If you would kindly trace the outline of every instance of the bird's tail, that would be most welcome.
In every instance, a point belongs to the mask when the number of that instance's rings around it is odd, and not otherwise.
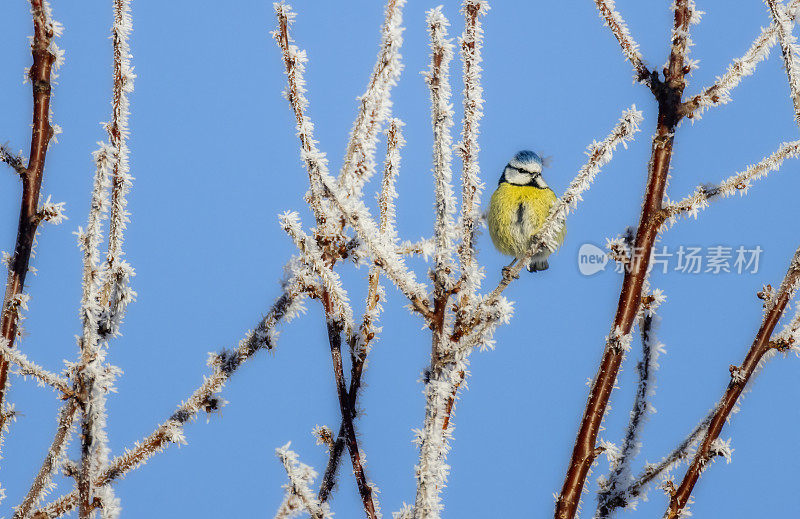
[[[526,267],[529,272],[535,272],[547,270],[549,268],[548,259],[550,251],[546,249],[545,250],[534,256]]]
[[[545,259],[532,259],[527,268],[528,272],[535,272],[547,270],[549,267],[548,261],[545,257]]]

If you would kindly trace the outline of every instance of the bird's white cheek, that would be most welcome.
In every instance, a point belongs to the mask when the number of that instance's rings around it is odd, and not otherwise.
[[[522,173],[515,169],[511,168],[505,168],[505,175],[506,181],[512,184],[521,185],[525,185],[530,182],[531,178],[529,174]]]

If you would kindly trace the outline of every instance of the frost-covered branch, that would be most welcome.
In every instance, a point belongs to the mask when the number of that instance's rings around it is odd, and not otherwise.
[[[666,474],[680,463],[688,459],[694,454],[694,450],[701,437],[707,429],[715,410],[713,409],[703,420],[699,422],[688,436],[666,456],[662,460],[657,463],[647,465],[633,480],[625,490],[625,493],[631,501],[638,499],[644,495],[648,485],[656,478]]]
[[[676,519],[681,517],[689,501],[694,486],[711,458],[719,453],[719,434],[731,414],[736,408],[738,400],[753,375],[762,366],[765,359],[774,354],[775,350],[770,342],[773,332],[789,302],[800,284],[800,249],[798,249],[791,260],[787,273],[778,291],[768,304],[767,312],[752,344],[741,366],[730,366],[731,379],[721,400],[718,405],[692,462],[677,490],[672,493],[668,509],[665,515],[668,519]]]
[[[777,41],[778,26],[774,23],[766,27],[762,27],[758,35],[743,56],[734,60],[728,67],[725,73],[716,80],[714,84],[706,88],[700,93],[689,98],[680,106],[679,113],[690,118],[699,118],[706,109],[730,102],[731,98],[730,93],[741,81],[745,77],[752,75],[755,71],[757,65],[768,57],[770,51]],[[785,12],[790,19],[794,20],[796,11],[800,6],[800,0],[791,0]]]
[[[624,20],[616,8],[614,0],[595,0],[599,15],[603,21],[605,26],[609,27],[615,37],[619,43],[622,51],[626,58],[632,65],[635,73],[634,77],[637,82],[641,82],[650,86],[651,82],[651,73],[644,61],[644,59],[639,50],[639,45],[632,37]]]
[[[40,222],[38,206],[47,150],[55,129],[50,123],[51,79],[55,78],[55,72],[63,61],[63,53],[52,40],[61,35],[64,26],[53,20],[50,7],[46,0],[30,0],[34,31],[30,46],[34,62],[28,71],[28,78],[32,86],[33,98],[33,108],[30,156],[25,173],[21,173],[22,187],[17,235],[13,254],[8,263],[8,275],[2,305],[0,309],[0,336],[7,341],[8,347],[13,347],[18,333],[19,323],[16,312],[12,309],[12,302],[23,293],[38,226]],[[8,363],[0,360],[0,409],[2,409],[7,383]]]
[[[58,467],[62,465],[66,458],[66,449],[73,427],[74,420],[78,405],[75,398],[69,398],[59,412],[56,432],[42,464],[31,486],[22,503],[16,508],[13,519],[24,519],[28,517],[32,508],[40,503],[48,491],[52,489],[52,477]]]
[[[301,259],[321,280],[330,305],[330,311],[326,316],[329,320],[340,324],[345,332],[348,338],[353,337],[355,333],[355,327],[353,313],[347,292],[342,285],[340,277],[327,263],[323,253],[315,242],[302,229],[298,214],[294,212],[284,212],[279,218],[282,227],[292,239],[302,254]]]
[[[334,371],[334,375],[339,403],[345,442],[350,454],[354,475],[362,501],[366,515],[370,519],[378,519],[379,507],[376,501],[372,486],[367,480],[365,473],[363,453],[360,451],[353,421],[355,413],[350,395],[345,382],[341,350],[341,327],[335,322],[328,320],[327,326]],[[325,309],[327,314],[329,305],[325,304]]]
[[[372,342],[381,329],[377,324],[382,308],[380,301],[386,298],[385,291],[380,282],[380,269],[373,265],[369,269],[366,305],[360,328],[360,341],[351,343],[351,376],[348,394],[350,411],[355,412],[363,372]],[[395,185],[400,163],[400,150],[405,143],[401,130],[402,122],[398,119],[391,119],[387,134],[387,151],[381,188],[378,199],[380,217],[379,232],[393,242],[396,238],[395,221],[395,201],[397,197]],[[318,495],[320,501],[325,502],[329,496],[335,482],[339,461],[345,446],[347,431],[346,419],[343,417],[337,437],[330,448],[328,461]]]
[[[40,384],[49,386],[60,392],[63,396],[71,396],[73,392],[68,381],[64,378],[54,373],[48,371],[31,361],[23,354],[17,350],[8,347],[6,339],[0,338],[0,356],[6,362],[15,365],[19,374],[23,376],[31,376],[38,380]]]
[[[738,193],[742,196],[747,193],[753,181],[763,178],[772,171],[778,171],[785,159],[800,157],[800,140],[782,143],[776,151],[756,164],[748,166],[745,170],[726,179],[717,185],[701,185],[696,188],[693,194],[675,202],[667,202],[663,210],[664,217],[668,219],[669,223],[674,223],[679,215],[688,215],[696,218],[699,212],[709,206],[710,201],[719,198],[726,198]]]
[[[105,279],[99,265],[100,261],[98,247],[102,240],[102,227],[104,216],[108,209],[108,178],[113,166],[113,150],[103,144],[94,154],[96,166],[86,230],[79,229],[78,233],[83,263],[81,308],[82,334],[78,341],[81,357],[74,376],[82,413],[81,428],[81,453],[80,464],[76,479],[79,498],[79,518],[88,518],[94,509],[95,489],[94,482],[107,461],[108,452],[105,430],[105,392],[111,387],[103,387],[99,379],[107,377],[103,366],[104,354],[101,349],[100,318],[105,308],[100,299],[100,291]],[[102,380],[109,386],[112,380]]]
[[[289,33],[290,26],[296,16],[291,7],[283,3],[274,3],[274,7],[278,20],[278,29],[272,33],[282,52],[288,84],[287,88],[284,94],[291,105],[296,118],[297,134],[301,143],[301,158],[306,166],[309,177],[309,192],[307,199],[317,222],[325,222],[327,213],[323,206],[321,195],[320,177],[328,175],[327,158],[319,149],[313,135],[314,124],[307,118],[305,111],[309,104],[305,95],[306,91],[304,78],[305,66],[308,60],[306,52],[294,45]]]
[[[212,371],[186,401],[182,402],[171,416],[157,427],[152,433],[112,460],[92,484],[99,488],[117,480],[129,472],[144,464],[153,456],[174,443],[186,443],[183,431],[184,426],[202,411],[210,413],[218,410],[225,403],[218,395],[229,378],[260,349],[273,349],[279,335],[275,327],[282,321],[288,322],[305,310],[302,304],[308,284],[314,284],[311,280],[299,277],[293,277],[283,283],[282,292],[270,310],[254,329],[247,333],[236,349],[211,354],[208,361]],[[73,509],[78,503],[78,493],[73,491],[31,514],[33,518],[49,518],[64,514]],[[295,267],[293,271],[297,276],[303,272]]]
[[[369,180],[375,169],[375,149],[380,128],[389,116],[392,104],[390,98],[391,90],[396,84],[402,71],[400,50],[403,42],[402,12],[407,0],[388,0],[385,9],[385,18],[381,31],[381,43],[376,64],[370,78],[366,92],[360,98],[359,108],[346,150],[344,164],[339,177],[340,185],[349,195],[361,198],[361,187]]]
[[[117,336],[127,305],[135,298],[136,294],[129,286],[130,279],[134,274],[133,268],[123,258],[124,233],[129,215],[126,209],[127,197],[132,181],[129,164],[129,150],[127,142],[130,133],[128,123],[130,108],[128,94],[133,91],[134,76],[128,39],[132,29],[132,23],[129,0],[114,0],[114,23],[112,29],[113,69],[112,118],[105,126],[109,139],[110,147],[113,152],[113,160],[110,178],[111,187],[108,248],[104,266],[104,283],[100,295],[105,307],[100,317],[100,331],[103,338]]]
[[[276,514],[274,519],[288,519],[301,512],[301,508],[306,510],[313,519],[321,519],[333,516],[327,504],[319,501],[310,488],[317,474],[312,467],[299,462],[297,454],[289,449],[291,443],[287,443],[283,447],[276,449],[276,454],[285,468],[290,482],[284,486],[286,490],[286,495]]]
[[[313,136],[313,125],[304,114],[309,102],[306,98],[303,75],[307,58],[305,53],[292,44],[288,29],[295,15],[287,5],[278,3],[275,7],[279,28],[273,34],[282,50],[289,84],[286,95],[296,116],[298,133],[301,143],[301,155],[308,171],[311,190],[308,199],[318,223],[326,225],[339,216],[323,206],[322,195],[330,199],[349,225],[355,230],[358,237],[367,246],[374,261],[380,266],[387,276],[411,301],[413,308],[428,317],[427,292],[423,285],[417,282],[414,273],[405,267],[403,260],[397,254],[393,245],[378,235],[378,228],[362,201],[356,197],[349,197],[338,188],[338,183],[330,176],[325,155],[318,148]],[[326,234],[325,228],[316,231]]]
[[[456,237],[454,231],[455,198],[452,185],[452,141],[453,111],[451,101],[451,90],[449,81],[450,65],[453,55],[453,45],[447,34],[448,21],[443,14],[440,6],[428,12],[426,19],[430,38],[431,60],[425,78],[430,90],[431,110],[431,120],[433,128],[433,166],[435,203],[434,248],[432,275],[434,279],[434,300],[446,297],[445,292],[450,288],[451,276],[455,268],[453,260]]]
[[[788,79],[790,94],[795,111],[795,121],[800,125],[800,63],[798,63],[798,54],[800,50],[797,45],[797,39],[792,33],[793,25],[790,13],[784,5],[774,0],[765,0],[776,29],[776,35],[781,47],[784,64]],[[794,9],[791,13],[795,13]]]
[[[482,272],[475,262],[475,242],[480,214],[480,200],[484,185],[481,181],[478,157],[480,149],[478,139],[480,121],[483,115],[483,89],[481,84],[483,33],[481,18],[490,8],[487,0],[463,0],[462,10],[465,20],[465,27],[460,42],[461,55],[463,68],[463,105],[464,111],[461,135],[461,140],[457,147],[462,159],[462,194],[460,226],[462,233],[459,256],[463,282],[461,292],[461,308],[467,307],[475,293],[480,287]]]

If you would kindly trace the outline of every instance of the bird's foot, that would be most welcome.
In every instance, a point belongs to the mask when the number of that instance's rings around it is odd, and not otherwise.
[[[513,275],[512,276],[511,267],[513,266],[513,262],[512,265],[507,266],[502,268],[502,274],[503,278],[511,280],[515,279],[519,279],[519,274]]]

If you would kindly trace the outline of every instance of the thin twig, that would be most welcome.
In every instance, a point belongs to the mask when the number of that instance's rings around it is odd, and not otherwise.
[[[37,379],[40,383],[51,387],[58,391],[65,397],[73,396],[74,392],[70,386],[69,381],[57,374],[48,371],[30,360],[23,354],[17,350],[8,347],[5,339],[0,338],[0,357],[5,361],[18,367],[19,374],[25,376],[31,376]]]
[[[116,481],[129,472],[144,464],[153,456],[172,444],[186,442],[183,432],[184,425],[202,411],[211,412],[218,410],[222,402],[218,396],[224,385],[237,370],[259,350],[275,348],[278,335],[276,328],[281,321],[289,321],[304,311],[302,304],[310,280],[300,277],[302,269],[294,268],[295,276],[284,282],[282,293],[268,312],[253,330],[247,332],[237,348],[210,355],[208,363],[212,368],[212,372],[186,401],[182,402],[171,416],[163,422],[149,435],[109,462],[108,466],[93,483],[95,487],[101,487]],[[30,514],[35,519],[57,517],[72,510],[78,503],[78,492],[72,491]]]
[[[478,139],[480,121],[483,115],[483,89],[481,85],[483,33],[481,18],[490,9],[486,0],[465,0],[462,5],[462,10],[465,20],[465,27],[460,43],[463,71],[463,103],[464,113],[462,125],[461,140],[457,147],[462,159],[462,196],[460,225],[463,237],[459,246],[459,257],[462,276],[462,283],[459,309],[463,312],[471,305],[474,294],[480,287],[483,272],[475,264],[477,224],[480,218],[480,201],[483,184],[480,179],[479,155],[480,149]]]
[[[622,51],[626,58],[631,64],[635,72],[634,76],[636,80],[649,86],[651,85],[651,73],[644,61],[643,57],[640,52],[638,43],[633,39],[624,20],[616,8],[614,0],[594,0],[600,16],[606,26],[610,29],[620,45]]]
[[[800,140],[780,144],[779,148],[772,154],[753,165],[748,166],[744,171],[735,174],[716,185],[701,185],[696,187],[694,193],[676,202],[667,202],[663,209],[663,216],[670,224],[675,222],[678,216],[685,215],[697,217],[698,213],[709,206],[710,201],[720,198],[726,198],[738,193],[742,195],[747,193],[753,181],[763,178],[772,171],[778,171],[785,159],[800,157]]]
[[[20,177],[24,177],[27,172],[25,165],[25,158],[20,153],[16,153],[10,150],[7,145],[0,144],[0,161],[5,163],[14,170]]]
[[[699,94],[690,97],[684,101],[679,109],[681,116],[697,119],[709,107],[722,105],[731,101],[730,93],[741,81],[745,77],[752,75],[755,71],[757,65],[768,57],[770,51],[777,41],[778,26],[774,23],[762,28],[759,34],[743,56],[734,60],[728,67],[725,73],[710,86],[706,88]],[[787,8],[787,13],[790,19],[794,20],[796,11],[800,6],[800,0],[791,0]]]
[[[678,488],[671,496],[669,505],[665,517],[675,519],[682,516],[696,483],[714,455],[719,454],[715,451],[721,431],[736,406],[740,396],[751,378],[761,365],[767,353],[775,350],[770,342],[774,330],[800,283],[800,249],[798,249],[792,259],[786,275],[775,297],[769,302],[768,311],[741,366],[730,366],[731,379],[717,407],[702,441],[687,472]]]
[[[795,121],[800,125],[800,64],[798,64],[798,55],[797,38],[792,34],[793,25],[790,13],[783,5],[775,0],[765,0],[776,29],[776,35],[781,47],[785,70],[787,75],[790,93],[795,112]],[[792,9],[791,13],[797,12]]]
[[[47,454],[22,503],[16,508],[13,519],[26,519],[32,507],[38,505],[49,489],[53,474],[64,459],[67,445],[78,406],[75,398],[69,398],[62,407],[59,413],[58,426],[52,442],[48,450]]]

